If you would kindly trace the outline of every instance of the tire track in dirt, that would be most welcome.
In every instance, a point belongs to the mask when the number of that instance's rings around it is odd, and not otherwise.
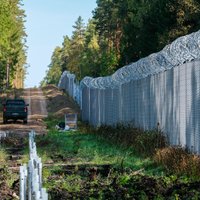
[[[29,104],[29,120],[33,120],[33,119],[37,120],[41,120],[44,119],[48,115],[46,107],[46,98],[45,98],[41,89],[30,89],[29,87],[25,93],[24,98]]]

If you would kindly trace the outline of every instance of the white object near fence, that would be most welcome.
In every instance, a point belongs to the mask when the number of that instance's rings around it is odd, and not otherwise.
[[[5,131],[0,131],[0,143],[2,138],[3,139],[6,138],[9,134]]]
[[[28,200],[46,200],[48,199],[48,195],[45,188],[42,188],[42,164],[41,159],[37,154],[36,145],[34,141],[35,136],[35,132],[33,131],[32,130],[30,134],[29,132],[29,145],[30,155],[30,159],[28,163],[28,169],[26,165],[20,166],[20,200],[26,200],[28,195]],[[28,187],[27,185],[28,183]]]

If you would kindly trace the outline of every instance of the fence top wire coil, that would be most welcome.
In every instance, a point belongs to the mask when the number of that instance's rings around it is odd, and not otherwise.
[[[200,60],[200,30],[191,34],[184,36],[180,37],[170,44],[164,47],[160,52],[154,53],[150,55],[135,62],[125,66],[116,71],[115,73],[110,76],[94,78],[90,77],[85,77],[81,82],[81,87],[87,87],[97,89],[116,88],[123,84],[132,80],[136,80],[144,78],[150,75],[156,74],[172,68],[179,65],[195,60]],[[70,78],[74,75],[69,72],[64,72],[63,76],[67,74],[68,78]]]

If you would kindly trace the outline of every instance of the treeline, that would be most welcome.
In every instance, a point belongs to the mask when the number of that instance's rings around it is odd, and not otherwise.
[[[154,52],[160,51],[165,45],[170,43],[177,38],[200,29],[200,4],[199,0],[115,0],[97,0],[97,7],[93,12],[93,16],[85,27],[83,20],[80,16],[73,26],[74,30],[71,37],[65,36],[61,47],[56,47],[53,53],[47,74],[42,83],[43,84],[51,83],[52,84],[57,84],[61,74],[65,69],[75,73],[79,79],[81,79],[86,76],[90,76],[95,77],[109,75],[111,74],[119,68],[129,63],[133,62]]]
[[[0,0],[0,89],[9,87],[22,88],[25,76],[26,51],[25,40],[26,37],[24,25],[25,16],[24,11],[21,7],[22,5],[20,0]]]

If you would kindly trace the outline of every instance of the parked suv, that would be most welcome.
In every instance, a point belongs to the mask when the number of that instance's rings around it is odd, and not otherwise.
[[[24,120],[22,121],[25,123],[27,123],[28,113],[28,108],[29,104],[26,104],[24,100],[22,99],[9,99],[4,103],[3,104],[3,122],[4,124],[7,123],[8,120],[11,119],[15,121],[18,119]]]

